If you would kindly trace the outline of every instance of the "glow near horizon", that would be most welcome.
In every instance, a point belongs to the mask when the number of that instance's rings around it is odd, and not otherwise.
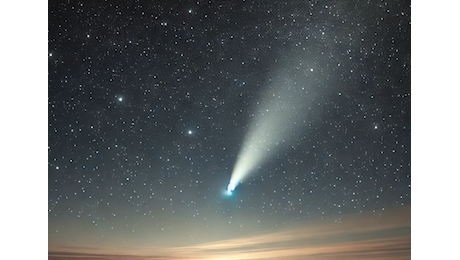
[[[254,115],[253,122],[240,150],[239,154],[232,173],[231,178],[226,190],[226,195],[231,195],[235,189],[249,174],[253,172],[271,157],[275,155],[279,149],[284,147],[292,137],[293,132],[296,127],[301,124],[297,121],[305,115],[305,103],[308,103],[306,98],[308,94],[306,90],[305,83],[301,84],[294,82],[288,77],[283,77],[275,82],[272,82],[262,98],[261,103],[257,102],[258,113]]]

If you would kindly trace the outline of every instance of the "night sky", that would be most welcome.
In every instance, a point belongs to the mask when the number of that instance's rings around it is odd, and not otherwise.
[[[411,259],[411,1],[93,1],[50,1],[48,12],[48,259],[300,259]],[[273,149],[260,149],[260,160],[230,196],[225,191],[246,140],[253,140],[251,133],[268,143],[274,142]],[[289,106],[282,116],[272,111]]]

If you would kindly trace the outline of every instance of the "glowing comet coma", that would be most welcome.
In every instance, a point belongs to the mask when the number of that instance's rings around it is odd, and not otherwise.
[[[227,187],[226,192],[227,195],[232,195],[233,192],[236,187],[236,185],[234,183],[230,182]]]

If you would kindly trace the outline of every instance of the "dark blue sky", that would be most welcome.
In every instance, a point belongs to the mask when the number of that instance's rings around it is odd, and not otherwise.
[[[281,233],[318,226],[327,229],[332,225],[344,238],[355,227],[349,220],[375,221],[362,230],[364,235],[335,240],[336,246],[319,254],[350,254],[340,249],[347,243],[364,245],[373,239],[382,239],[381,245],[391,245],[381,254],[388,259],[410,259],[411,153],[411,17],[410,1],[372,1],[367,2],[319,1],[169,1],[162,2],[126,1],[49,1],[48,14],[48,224],[50,256],[61,259],[56,252],[63,252],[69,257],[78,253],[142,256],[183,257],[170,248],[181,248],[200,252],[190,257],[205,258],[210,256],[200,251],[219,241],[238,241],[273,233],[273,250],[286,248],[286,243],[295,248],[292,259],[305,257],[328,243],[303,243],[303,236],[290,241],[279,239]],[[286,116],[286,127],[292,128],[281,148],[277,149],[244,180],[230,198],[224,192],[245,139],[261,115],[259,109],[273,88],[294,93],[296,112]],[[355,259],[362,253],[367,259],[370,248],[357,248]],[[249,248],[238,248],[241,255],[261,245],[255,243]],[[387,218],[388,211],[397,212],[400,218]],[[408,243],[409,247],[400,248],[395,245]],[[275,129],[278,121],[267,127]],[[258,256],[246,255],[250,260]],[[377,226],[382,232],[373,232]]]

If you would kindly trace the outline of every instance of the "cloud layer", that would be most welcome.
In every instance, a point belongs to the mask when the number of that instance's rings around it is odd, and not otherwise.
[[[252,236],[231,239],[181,247],[157,248],[138,248],[136,252],[143,252],[142,256],[138,255],[118,253],[113,255],[78,252],[49,252],[49,258],[58,260],[71,259],[148,259],[156,260],[163,259],[216,259],[220,260],[279,259],[287,260],[294,259],[349,259],[410,259],[411,251],[410,222],[410,208],[388,210],[385,214],[370,213],[360,215],[356,217],[348,216],[339,223],[319,224],[311,223],[287,230]]]

